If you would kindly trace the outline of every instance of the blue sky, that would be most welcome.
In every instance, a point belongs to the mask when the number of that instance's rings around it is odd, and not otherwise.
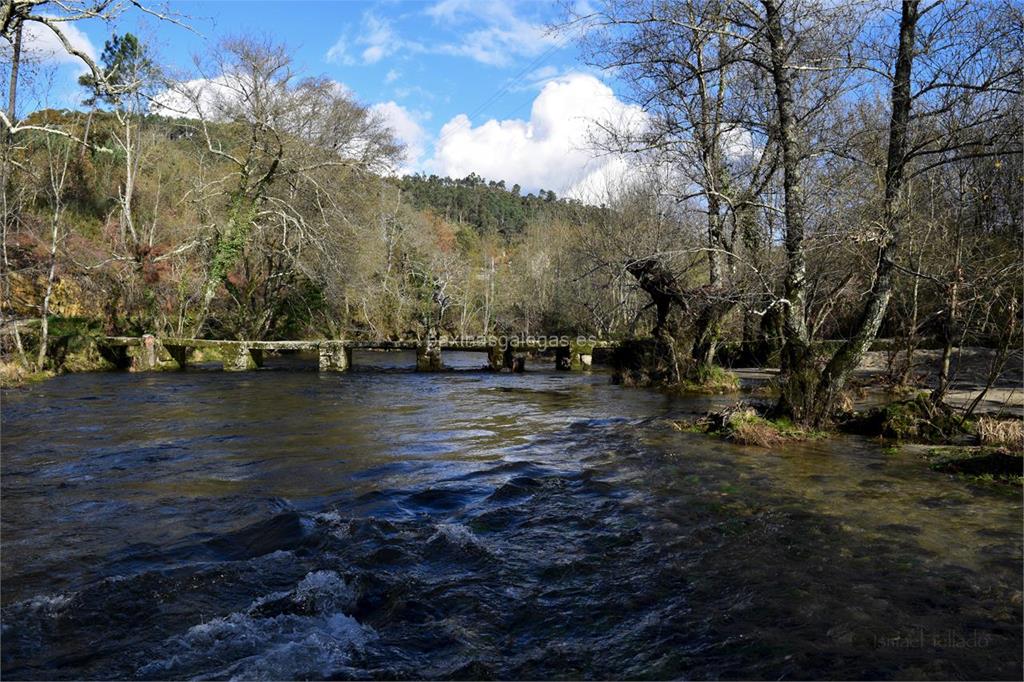
[[[306,75],[323,75],[345,84],[361,102],[378,110],[407,145],[409,152],[400,172],[422,171],[461,177],[471,171],[533,190],[543,187],[573,194],[598,171],[607,172],[608,158],[598,158],[589,148],[588,121],[597,116],[635,114],[615,96],[602,76],[580,62],[577,45],[548,28],[562,16],[554,3],[530,0],[416,0],[281,2],[241,0],[201,1],[170,2],[170,8],[186,16],[195,33],[129,10],[113,25],[88,20],[75,26],[95,55],[111,32],[133,31],[154,48],[160,60],[183,78],[193,77],[192,56],[206,52],[223,37],[251,34],[264,35],[289,46],[297,70]],[[79,65],[66,62],[59,93],[49,92],[50,101],[77,97],[71,84]]]

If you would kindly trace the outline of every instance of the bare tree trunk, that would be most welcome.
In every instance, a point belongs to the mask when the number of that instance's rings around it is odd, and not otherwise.
[[[56,271],[56,256],[59,233],[60,210],[59,212],[59,202],[52,219],[51,240],[49,255],[49,263],[46,289],[41,308],[40,340],[36,364],[37,371],[43,371],[48,348],[49,332],[48,318]]]
[[[946,296],[947,304],[942,327],[943,345],[937,386],[931,397],[932,402],[937,405],[943,403],[950,384],[951,361],[956,333],[956,328],[960,313],[960,287],[963,277],[962,263],[963,239],[963,228],[962,224],[963,216],[963,179],[961,176],[961,185],[956,215],[956,241],[954,267],[951,279],[946,283]]]
[[[133,241],[133,246],[138,247],[138,236],[134,227],[132,211],[132,202],[134,193],[137,165],[135,143],[132,139],[131,120],[129,113],[125,113],[123,126],[125,138],[124,143],[126,176],[122,199],[122,225],[126,225]]]
[[[792,78],[787,66],[786,42],[783,34],[779,4],[773,0],[763,0],[766,12],[767,28],[779,128],[779,141],[782,153],[785,229],[785,246],[787,265],[784,286],[785,305],[783,319],[785,336],[782,363],[783,371],[798,368],[806,351],[808,340],[805,313],[806,260],[803,243],[805,232],[805,212],[802,175],[799,166],[800,158],[796,137],[796,121],[793,109]]]
[[[46,288],[40,311],[41,322],[40,333],[40,342],[37,356],[36,367],[40,371],[44,368],[49,340],[49,329],[48,320],[56,274],[57,254],[61,237],[61,225],[64,209],[64,193],[73,143],[70,139],[61,138],[48,134],[46,141],[48,184],[51,203],[51,229]]]
[[[873,283],[853,335],[834,354],[821,375],[816,392],[812,421],[819,423],[826,420],[838,395],[851,372],[857,367],[876,336],[885,314],[891,294],[895,270],[895,253],[900,243],[903,227],[906,221],[906,211],[903,202],[904,177],[908,153],[908,126],[912,102],[911,79],[919,0],[904,0],[899,28],[899,41],[891,98],[890,130],[885,178],[883,232],[877,258]]]
[[[767,35],[770,51],[772,79],[777,111],[779,143],[782,157],[785,229],[784,242],[786,258],[786,269],[783,291],[784,300],[782,310],[783,344],[780,361],[783,378],[783,387],[779,403],[779,410],[799,420],[803,420],[814,400],[810,366],[809,339],[805,316],[806,280],[806,256],[804,248],[805,224],[805,208],[794,109],[792,76],[787,65],[787,42],[783,33],[780,6],[775,0],[761,0],[765,9]]]
[[[1001,327],[998,340],[993,357],[989,365],[989,369],[985,384],[980,391],[965,408],[961,416],[961,424],[970,418],[989,391],[996,383],[1003,371],[1009,358],[1010,352],[1015,342],[1019,342],[1021,328],[1018,314],[1019,306],[1016,298],[1011,298],[1005,311],[1006,321]]]
[[[8,101],[7,109],[9,122],[13,126],[16,121],[16,104],[17,84],[21,58],[23,26],[23,22],[19,19],[15,30],[13,48],[10,78],[9,82]],[[12,131],[8,131],[9,135],[13,136]]]
[[[79,156],[80,160],[84,160],[85,156],[89,147],[88,142],[91,128],[91,124],[96,110],[95,104],[92,104],[87,115],[86,122],[83,133],[82,142],[80,148]]]

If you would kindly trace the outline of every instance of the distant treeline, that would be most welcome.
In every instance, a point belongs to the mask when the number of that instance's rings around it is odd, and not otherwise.
[[[464,178],[458,179],[421,174],[404,176],[395,183],[411,201],[416,208],[432,210],[447,221],[472,225],[480,234],[499,234],[509,237],[523,233],[530,221],[542,214],[568,219],[587,213],[595,213],[600,210],[574,199],[558,198],[554,191],[541,189],[536,193],[523,194],[520,185],[514,184],[508,188],[504,180],[490,181],[472,173]]]

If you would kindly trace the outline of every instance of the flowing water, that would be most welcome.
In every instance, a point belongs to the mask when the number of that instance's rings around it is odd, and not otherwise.
[[[412,357],[366,355],[349,374],[292,371],[74,374],[2,396],[2,674],[6,679],[53,678],[992,678],[1021,679],[1022,508],[1019,490],[986,488],[932,472],[912,455],[887,455],[879,443],[851,437],[770,450],[741,447],[668,428],[666,419],[708,409],[716,399],[675,397],[609,385],[607,375],[533,371],[519,376],[472,371],[433,374],[369,370],[367,362],[412,364]],[[481,357],[451,355],[445,361],[472,368]]]

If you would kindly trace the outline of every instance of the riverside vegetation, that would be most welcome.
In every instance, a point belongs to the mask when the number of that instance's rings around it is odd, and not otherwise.
[[[643,105],[639,122],[594,121],[594,145],[630,161],[633,170],[593,196],[568,199],[478,177],[394,176],[403,149],[380,117],[330,80],[298,72],[285,46],[245,36],[224,40],[186,79],[170,80],[149,48],[132,34],[112,35],[98,61],[84,55],[83,107],[20,112],[19,92],[45,102],[47,70],[19,50],[26,25],[62,30],[31,4],[10,4],[3,15],[8,92],[3,153],[3,346],[5,383],[103,365],[88,341],[100,335],[161,335],[251,339],[397,337],[507,333],[584,334],[621,341],[611,361],[621,383],[720,392],[738,388],[729,366],[778,367],[769,401],[731,413],[729,433],[761,432],[760,441],[804,434],[850,422],[856,371],[880,336],[888,340],[887,386],[927,388],[926,396],[888,407],[890,431],[906,439],[897,411],[954,439],[970,432],[981,398],[954,412],[946,405],[962,347],[992,349],[976,393],[986,395],[1021,348],[1021,109],[1012,2],[847,4],[626,0],[596,4],[564,18],[593,66],[616,71],[626,95]],[[925,374],[915,358],[931,347],[941,354]],[[72,1],[52,9],[70,16],[86,6]],[[127,9],[108,1],[99,12]]]

